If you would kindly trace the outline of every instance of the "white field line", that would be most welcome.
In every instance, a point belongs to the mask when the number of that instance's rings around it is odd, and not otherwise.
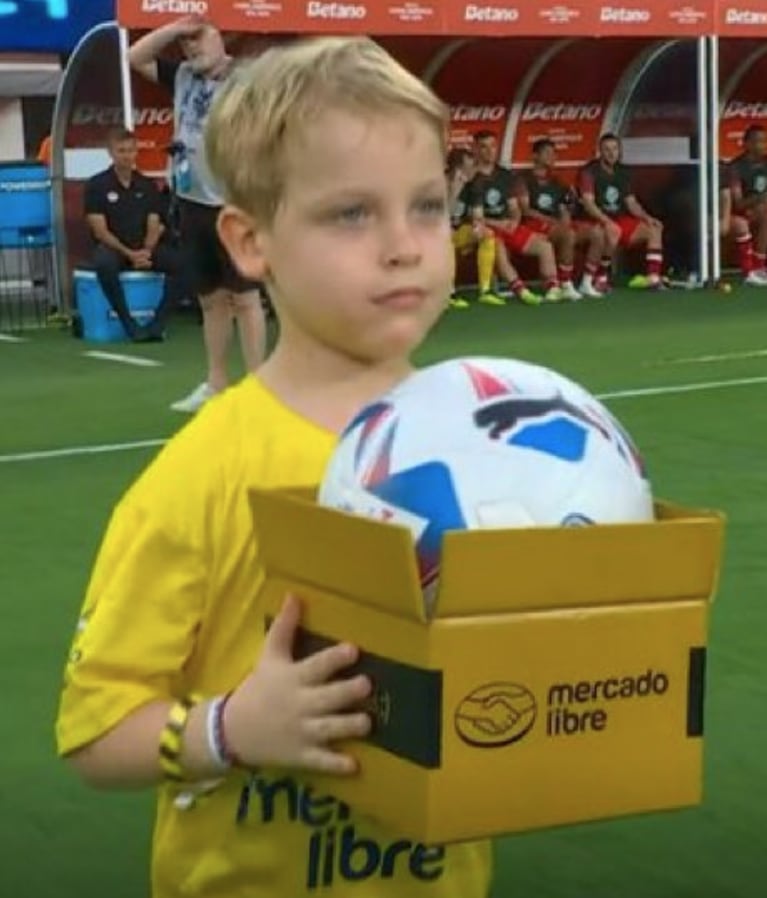
[[[767,348],[760,349],[718,354],[711,354],[696,356],[684,357],[662,360],[657,362],[649,363],[651,367],[726,362],[741,360],[767,357]]]
[[[617,400],[670,395],[676,395],[767,384],[767,376],[756,377],[642,388],[611,391],[595,395],[601,400]],[[163,439],[150,439],[137,441],[109,444],[82,446],[0,455],[0,463],[31,461],[127,451],[160,446],[167,441]]]
[[[46,450],[0,455],[0,463],[5,463],[27,461],[32,461],[88,455],[104,454],[138,449],[156,447],[162,445],[167,441],[160,439],[149,439],[137,441],[109,444],[70,447],[58,449]]]
[[[117,353],[113,353],[101,351],[87,351],[82,354],[87,357],[99,360],[111,361],[141,367],[161,367],[163,363],[157,360]]]
[[[767,383],[767,376],[757,376],[755,377],[741,378],[725,380],[709,381],[687,384],[620,390],[597,394],[597,398],[604,400],[631,399],[651,396],[674,395],[764,384]]]

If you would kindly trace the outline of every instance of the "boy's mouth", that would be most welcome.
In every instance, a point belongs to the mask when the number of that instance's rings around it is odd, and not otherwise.
[[[377,295],[374,299],[374,304],[403,310],[415,307],[422,304],[427,294],[424,289],[417,287],[404,287]]]

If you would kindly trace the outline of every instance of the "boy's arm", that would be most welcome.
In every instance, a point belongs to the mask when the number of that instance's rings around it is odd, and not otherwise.
[[[289,597],[266,636],[263,653],[254,670],[232,694],[226,705],[223,723],[226,743],[243,767],[273,765],[304,768],[339,775],[355,773],[356,765],[354,759],[333,749],[332,743],[363,737],[370,731],[370,717],[364,712],[348,710],[363,701],[370,692],[371,684],[365,676],[333,680],[358,659],[358,651],[349,644],[338,644],[301,661],[292,660],[293,641],[300,621],[300,604]],[[67,756],[85,782],[99,788],[133,788],[152,785],[162,780],[159,758],[160,738],[172,705],[171,701],[155,701],[136,709],[104,735]],[[181,765],[189,781],[214,778],[223,774],[208,748],[208,717],[210,700],[193,706],[184,731]]]

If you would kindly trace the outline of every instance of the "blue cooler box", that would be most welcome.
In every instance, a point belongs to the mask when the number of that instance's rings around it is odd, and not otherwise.
[[[83,339],[95,342],[119,342],[129,339],[116,314],[111,308],[100,286],[95,272],[81,269],[76,269],[73,275],[76,306],[82,322]],[[140,326],[151,322],[162,297],[165,279],[163,274],[152,272],[123,272],[120,276],[127,304],[132,316]]]
[[[51,181],[49,169],[40,162],[0,162],[0,247],[50,246],[52,241]]]

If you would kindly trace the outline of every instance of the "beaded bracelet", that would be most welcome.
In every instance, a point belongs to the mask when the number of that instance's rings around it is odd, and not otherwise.
[[[172,704],[167,720],[160,737],[159,752],[160,765],[164,778],[169,781],[178,782],[185,780],[184,772],[181,764],[181,755],[183,743],[183,736],[192,708],[198,703],[199,699],[192,696],[188,696]]]

